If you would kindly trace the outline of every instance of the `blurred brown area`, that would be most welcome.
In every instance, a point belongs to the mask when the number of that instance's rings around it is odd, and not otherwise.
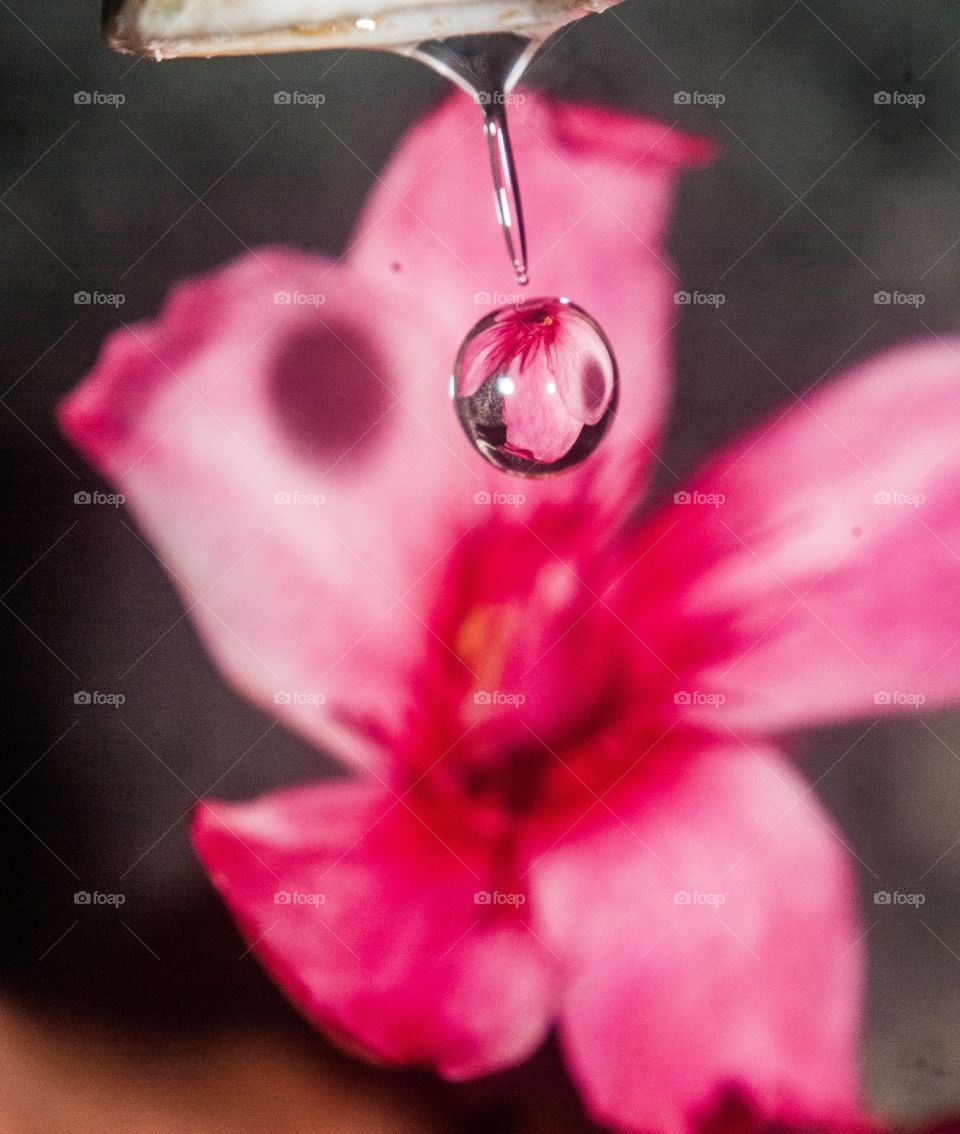
[[[302,1134],[307,1131],[410,1134],[425,1134],[437,1130],[414,1101],[409,1085],[393,1085],[367,1069],[319,1056],[305,1044],[274,1034],[236,1033],[209,1039],[149,1045],[121,1033],[30,1016],[6,1004],[0,1011],[0,1134],[265,1134]]]
[[[555,1049],[550,1044],[524,1067],[478,1082],[450,1085],[423,1073],[405,1073],[374,1068],[330,1050],[318,1036],[288,1028],[234,1028],[187,1040],[180,1034],[160,1031],[148,1038],[141,1032],[26,1009],[0,1000],[0,1134],[328,1134],[437,1134],[503,1131],[518,1134],[586,1134],[597,1129],[584,1116]]]

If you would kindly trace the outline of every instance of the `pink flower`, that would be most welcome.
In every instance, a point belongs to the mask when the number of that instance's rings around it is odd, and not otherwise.
[[[528,96],[515,122],[539,290],[570,296],[601,319],[619,355],[620,411],[598,452],[571,474],[544,481],[510,480],[469,451],[445,394],[455,346],[490,298],[513,287],[488,212],[475,108],[457,99],[411,133],[367,207],[345,264],[289,251],[267,250],[175,290],[159,322],[118,333],[62,412],[66,432],[121,488],[163,558],[213,655],[237,688],[348,765],[353,774],[241,804],[205,803],[195,817],[196,849],[265,967],[310,1020],[349,1049],[387,1063],[420,1063],[459,1079],[522,1061],[554,1026],[591,1112],[621,1130],[679,1133],[730,1084],[745,1092],[760,1116],[790,1122],[839,1121],[858,1115],[856,1058],[862,953],[847,855],[839,834],[771,737],[800,725],[897,710],[901,693],[922,692],[929,707],[959,693],[960,402],[953,345],[899,348],[830,384],[733,448],[639,527],[626,520],[647,475],[667,402],[674,282],[662,245],[675,175],[706,156],[706,146],[656,125],[598,110],[552,106]]]

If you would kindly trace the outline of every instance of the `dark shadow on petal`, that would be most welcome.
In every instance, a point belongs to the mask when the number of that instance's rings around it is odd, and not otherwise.
[[[290,443],[305,457],[326,467],[339,460],[341,470],[369,457],[379,444],[389,423],[389,408],[393,400],[387,366],[358,327],[317,321],[305,324],[282,342],[274,358],[268,388],[272,407]]]

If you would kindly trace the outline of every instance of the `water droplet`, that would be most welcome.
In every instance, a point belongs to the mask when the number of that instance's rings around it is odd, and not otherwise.
[[[512,33],[461,36],[421,42],[410,53],[468,93],[481,108],[493,182],[495,211],[517,284],[524,287],[529,282],[525,228],[518,178],[507,122],[506,106],[510,93],[548,34],[547,28],[541,28],[535,36]]]
[[[464,430],[479,453],[500,470],[524,476],[546,476],[569,469],[582,462],[596,449],[614,417],[618,393],[618,373],[612,350],[599,325],[585,311],[564,298],[539,298],[493,312],[475,325],[466,338],[457,357],[453,377],[454,404]]]

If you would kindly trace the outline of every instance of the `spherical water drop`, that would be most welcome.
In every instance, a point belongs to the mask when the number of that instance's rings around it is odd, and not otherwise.
[[[600,327],[586,312],[565,298],[539,298],[493,312],[476,324],[466,338],[457,357],[453,377],[454,402],[464,431],[480,454],[499,469],[522,476],[546,476],[572,468],[588,457],[600,443],[614,416],[618,393],[618,373],[612,350]]]

